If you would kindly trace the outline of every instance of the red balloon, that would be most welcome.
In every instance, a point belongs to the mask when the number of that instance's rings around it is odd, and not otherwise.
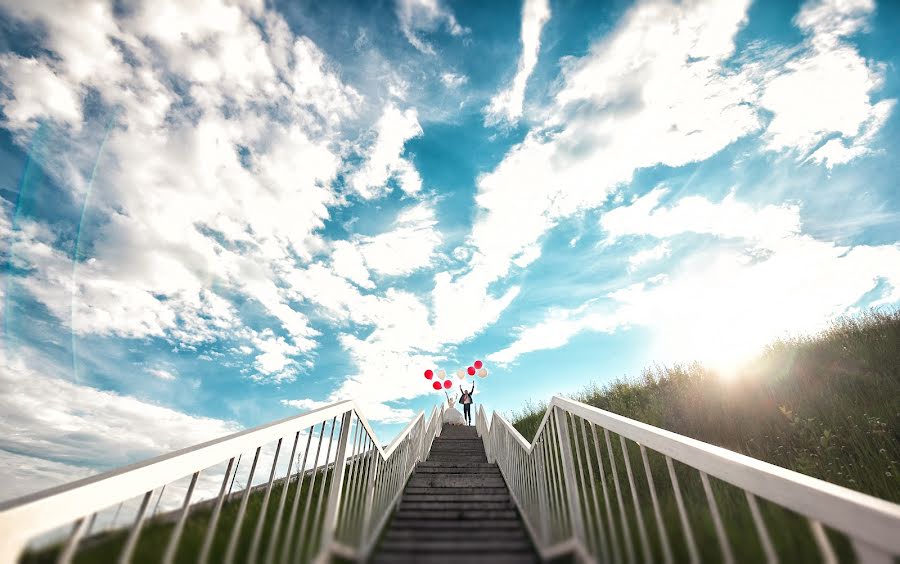
[[[474,368],[478,369],[482,368],[483,364],[481,360],[476,360],[474,363]]]
[[[431,369],[427,369],[424,373],[425,378],[431,380],[434,374],[432,370]]]
[[[432,383],[434,390],[440,390],[441,388],[441,383],[437,381],[436,381]]]
[[[453,385],[451,380],[449,379],[448,379],[444,381],[444,385],[443,383],[445,389],[450,389],[452,386]]]
[[[471,366],[467,368],[467,373],[471,376],[475,375],[476,371],[476,369],[472,366]]]

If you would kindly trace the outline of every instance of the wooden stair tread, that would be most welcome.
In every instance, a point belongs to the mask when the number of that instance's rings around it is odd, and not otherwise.
[[[398,563],[413,562],[432,563],[501,564],[539,561],[498,465],[488,463],[481,438],[472,426],[444,426],[439,437],[435,439],[427,459],[419,463],[406,485],[380,543],[372,555],[372,562]]]

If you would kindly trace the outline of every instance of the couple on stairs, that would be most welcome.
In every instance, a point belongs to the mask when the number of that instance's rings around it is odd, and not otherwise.
[[[475,387],[475,383],[473,380],[471,389],[467,391],[460,385],[461,394],[456,402],[463,405],[463,416],[455,408],[453,399],[445,391],[445,396],[447,397],[448,407],[443,416],[443,423],[450,425],[471,425],[471,407],[473,403],[473,396]]]

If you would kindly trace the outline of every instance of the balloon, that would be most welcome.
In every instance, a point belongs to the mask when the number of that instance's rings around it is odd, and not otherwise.
[[[434,374],[432,370],[431,369],[427,369],[424,373],[425,378],[431,380]]]
[[[480,368],[482,369],[478,370],[477,375],[482,378],[487,377],[488,373],[488,370],[485,368]]]
[[[480,360],[476,360],[474,363],[474,368],[479,369],[481,369],[483,365],[482,361]]]
[[[451,388],[453,384],[451,380],[445,380],[443,384],[445,389],[449,389]]]
[[[441,388],[442,387],[440,382],[435,381],[432,385],[435,390],[440,390]]]
[[[467,368],[467,371],[468,375],[473,376],[475,375],[476,371],[474,367],[471,366]]]
[[[457,377],[462,380],[463,379],[465,379],[466,371],[463,369],[459,369],[457,372]]]
[[[438,377],[442,380],[443,380],[447,377],[446,372],[445,370],[441,369],[438,373]]]

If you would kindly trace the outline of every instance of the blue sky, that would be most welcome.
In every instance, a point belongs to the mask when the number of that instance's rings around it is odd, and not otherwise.
[[[648,364],[700,360],[727,373],[776,336],[816,331],[841,314],[900,303],[900,214],[897,111],[900,5],[869,0],[788,2],[722,0],[611,2],[453,2],[429,0],[341,3],[239,1],[77,2],[66,7],[0,0],[0,224],[4,253],[0,458],[7,473],[0,495],[7,498],[340,399],[355,398],[386,441],[418,411],[442,399],[421,375],[428,368],[454,372],[482,358],[491,374],[477,381],[477,401],[501,411],[639,371]]]

